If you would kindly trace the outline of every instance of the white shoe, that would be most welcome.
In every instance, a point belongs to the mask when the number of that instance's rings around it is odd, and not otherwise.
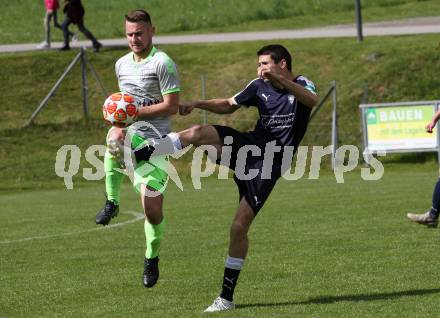
[[[409,219],[414,222],[425,225],[426,226],[436,228],[438,225],[438,218],[435,218],[431,216],[430,211],[427,212],[422,214],[408,213],[407,215],[408,219]]]
[[[231,310],[235,308],[235,306],[233,302],[227,300],[222,298],[219,296],[214,300],[213,304],[208,307],[204,312],[216,312],[220,311]]]
[[[45,42],[43,42],[38,45],[37,46],[38,49],[46,49],[50,48],[50,44],[44,41]]]
[[[74,42],[78,42],[79,40],[78,36],[76,36],[78,35],[74,33],[72,36],[71,41]]]

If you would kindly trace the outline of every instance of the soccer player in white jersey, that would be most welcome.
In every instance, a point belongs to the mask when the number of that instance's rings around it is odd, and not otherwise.
[[[140,110],[138,122],[126,129],[112,127],[107,136],[108,149],[105,155],[104,162],[107,199],[104,207],[96,216],[96,224],[108,225],[111,219],[118,214],[120,201],[120,189],[124,174],[120,172],[122,165],[118,157],[118,147],[112,149],[111,145],[115,143],[123,143],[126,135],[130,136],[131,145],[133,149],[142,145],[149,138],[157,138],[170,132],[170,124],[169,117],[177,113],[179,105],[180,84],[176,65],[165,53],[153,46],[152,40],[155,30],[149,14],[143,10],[134,10],[125,15],[125,32],[131,52],[123,56],[116,62],[115,69],[120,91],[126,92],[136,97],[142,101],[143,106]],[[162,156],[146,161],[139,161],[135,168],[133,182],[134,187],[141,195],[141,201],[145,216],[145,222],[146,250],[144,264],[143,285],[148,288],[155,285],[159,276],[158,262],[159,251],[164,229],[163,202],[162,192],[165,186],[168,177],[166,169],[168,157]]]

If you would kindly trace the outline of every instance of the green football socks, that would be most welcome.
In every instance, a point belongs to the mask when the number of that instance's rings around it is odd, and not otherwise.
[[[104,167],[106,176],[106,180],[105,180],[107,199],[114,202],[115,204],[119,205],[120,201],[120,191],[121,185],[124,175],[124,174],[116,170],[116,168],[122,169],[120,164],[117,159],[116,159],[110,154],[106,151],[104,158]]]
[[[165,225],[165,221],[163,218],[162,222],[156,225],[150,224],[146,219],[144,225],[146,240],[146,250],[145,257],[148,259],[153,259],[159,255],[160,245],[163,235]]]

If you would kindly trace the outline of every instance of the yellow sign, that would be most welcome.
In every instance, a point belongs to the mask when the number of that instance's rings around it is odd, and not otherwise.
[[[367,147],[369,151],[382,150],[408,150],[433,148],[437,148],[437,134],[435,129],[432,134],[426,133],[425,127],[430,121],[435,112],[435,105],[410,105],[412,106],[374,107],[368,107],[364,112],[366,126],[368,139],[367,140]]]

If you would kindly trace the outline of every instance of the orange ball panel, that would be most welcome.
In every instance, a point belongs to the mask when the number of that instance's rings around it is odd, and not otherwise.
[[[123,94],[123,98],[125,102],[129,103],[133,103],[135,100],[133,96],[127,94]]]
[[[109,114],[113,114],[116,110],[118,105],[117,104],[116,102],[108,102],[106,106],[106,109]]]
[[[125,111],[123,109],[119,109],[115,112],[114,116],[115,120],[121,122],[126,120],[127,119],[127,115]]]
[[[115,93],[111,95],[110,98],[113,101],[120,101],[122,98],[122,94],[120,93]]]
[[[126,107],[126,111],[128,115],[129,116],[131,117],[137,114],[137,110],[136,106],[132,104],[128,104]]]

